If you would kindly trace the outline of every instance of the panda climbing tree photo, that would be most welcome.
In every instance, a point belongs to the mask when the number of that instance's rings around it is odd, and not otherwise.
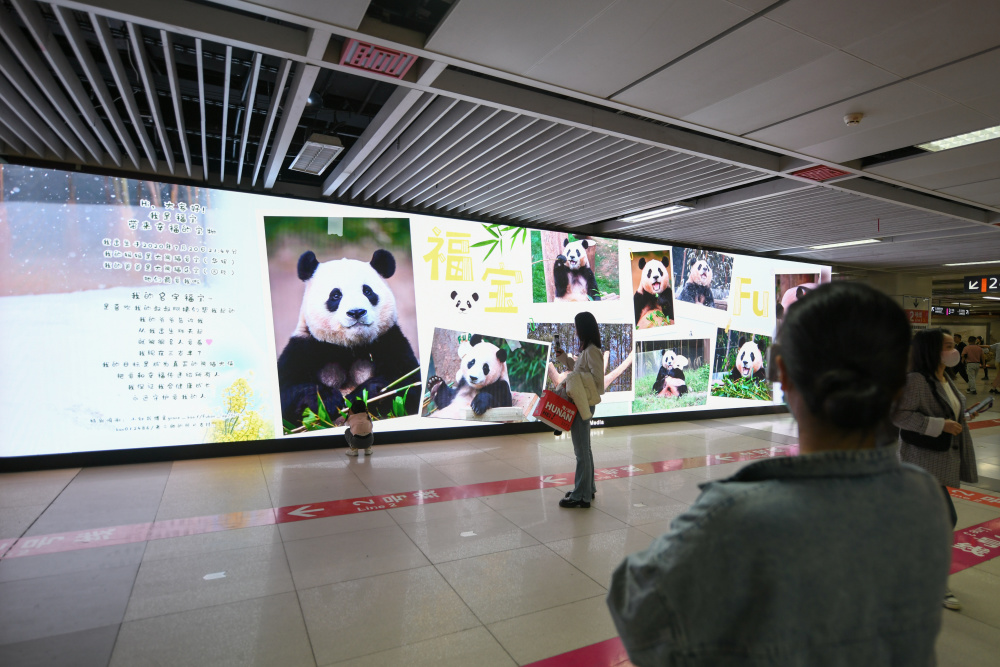
[[[416,349],[416,323],[408,219],[344,219],[341,235],[328,234],[327,218],[287,217],[264,217],[269,264],[269,277],[278,357],[277,366],[282,417],[286,434],[340,426],[349,405],[364,404],[374,419],[386,419],[419,413],[421,375]]]
[[[717,334],[715,355],[712,371],[712,396],[772,401],[772,385],[767,379],[767,349],[771,343],[771,337],[760,334],[752,334],[733,330],[729,331],[719,328]]]
[[[669,249],[640,253],[632,253],[632,276],[634,291],[634,320],[637,329],[674,325],[674,305],[671,284]]]
[[[532,277],[533,301],[537,303],[556,302],[582,302],[615,300],[619,298],[618,253],[618,241],[613,239],[586,237],[575,237],[563,232],[533,231],[531,237]]]
[[[437,328],[433,339],[430,366],[421,415],[425,417],[513,422],[524,421],[528,410],[542,390],[548,346],[531,342],[500,338]]]

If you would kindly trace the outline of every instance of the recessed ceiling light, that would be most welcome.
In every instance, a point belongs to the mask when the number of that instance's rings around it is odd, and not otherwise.
[[[951,302],[951,305],[969,306],[972,304],[961,302]]]
[[[1000,300],[1000,297],[988,296],[984,296],[981,298],[985,299],[994,300]]]
[[[808,247],[813,250],[819,250],[850,246],[861,245],[876,243],[880,243],[882,241],[878,239],[865,239],[861,240],[836,243],[812,246]]]
[[[953,263],[943,264],[943,266],[964,266],[986,264],[993,264],[1000,263],[1000,260],[989,260],[987,261],[968,262],[962,263]]]
[[[916,147],[932,152],[936,152],[990,140],[1000,138],[1000,125],[996,126],[918,145]]]
[[[693,210],[693,206],[681,204],[675,204],[632,215],[620,218],[622,221],[631,223],[640,222],[670,215],[686,211]]]

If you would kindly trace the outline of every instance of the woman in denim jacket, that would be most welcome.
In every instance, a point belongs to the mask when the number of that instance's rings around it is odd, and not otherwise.
[[[701,496],[648,550],[629,556],[614,573],[607,601],[632,663],[637,665],[853,667],[887,665],[927,666],[935,664],[934,644],[941,625],[941,605],[950,563],[951,528],[936,480],[919,468],[899,462],[893,447],[875,448],[876,431],[905,382],[910,324],[893,299],[861,284],[839,283],[821,286],[789,308],[772,353],[772,367],[799,428],[800,456],[753,462],[728,479],[704,484]],[[883,332],[883,344],[876,348],[866,342],[870,330]]]

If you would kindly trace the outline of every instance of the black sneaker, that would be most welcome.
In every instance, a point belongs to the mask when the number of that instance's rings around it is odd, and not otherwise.
[[[571,497],[572,491],[565,493],[564,499],[570,499]],[[592,495],[593,498],[596,498],[596,490],[595,490]]]
[[[565,508],[591,508],[591,503],[580,500],[574,500],[565,498],[559,501],[559,506]]]
[[[563,432],[558,430],[554,430],[554,435],[556,436],[560,436],[564,433]]]

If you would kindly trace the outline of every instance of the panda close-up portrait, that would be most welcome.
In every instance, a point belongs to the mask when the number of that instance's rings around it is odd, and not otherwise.
[[[570,242],[567,237],[563,242],[563,252],[557,257],[553,266],[553,278],[556,292],[555,301],[601,301],[594,273],[591,267],[587,249],[591,246],[587,239]]]
[[[450,388],[440,376],[433,376],[428,379],[427,390],[439,410],[450,406],[461,407],[470,407],[476,416],[481,416],[490,408],[514,406],[506,363],[508,352],[485,340],[477,334],[459,344],[458,353],[461,360],[455,379],[455,386]]]
[[[457,312],[464,314],[473,310],[479,299],[478,292],[464,293],[454,290],[450,293],[450,298]]]
[[[639,288],[634,295],[634,312],[636,325],[649,313],[659,311],[670,321],[674,321],[673,304],[673,297],[668,268],[669,260],[664,256],[661,260],[652,259],[648,261],[644,258],[638,259],[638,267],[641,272]]]
[[[797,286],[787,289],[782,296],[776,308],[776,318],[779,320],[783,319],[784,314],[791,305],[816,288],[818,284],[812,283],[804,283]]]
[[[689,392],[683,370],[689,364],[689,360],[685,357],[676,353],[672,350],[665,349],[662,352],[660,369],[653,387],[653,393],[661,397],[678,397]]]
[[[278,359],[278,375],[283,420],[300,426],[305,408],[318,411],[318,395],[330,414],[346,406],[344,391],[351,390],[346,399],[352,403],[363,398],[365,391],[370,399],[384,393],[388,385],[420,366],[412,347],[398,325],[396,301],[386,280],[395,273],[396,265],[393,255],[385,249],[375,250],[370,263],[347,258],[320,263],[312,251],[305,252],[298,260],[297,274],[305,286],[297,327]],[[387,416],[391,410],[392,399],[369,403],[369,411],[376,416]],[[416,414],[419,407],[419,390],[407,392],[406,414]],[[420,381],[419,372],[407,377],[407,384]]]
[[[766,372],[764,368],[764,359],[763,352],[755,342],[740,338],[738,350],[734,366],[730,373],[730,378],[734,381],[750,378],[754,380],[766,380]]]
[[[677,300],[713,307],[715,302],[711,287],[713,279],[713,271],[707,260],[697,260],[689,269],[687,279],[683,288],[677,296]]]

